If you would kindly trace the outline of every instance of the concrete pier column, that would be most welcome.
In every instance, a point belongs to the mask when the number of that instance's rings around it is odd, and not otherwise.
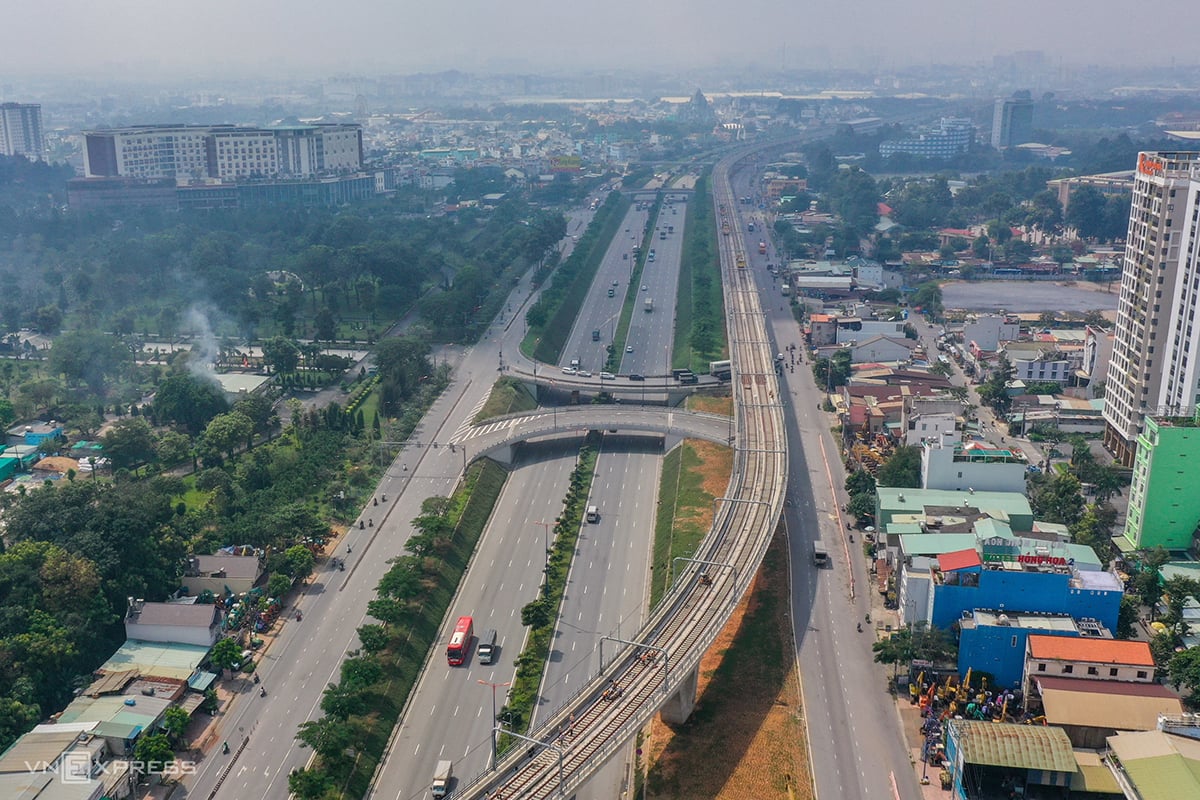
[[[662,719],[669,724],[678,725],[687,721],[694,709],[696,697],[698,674],[698,666],[692,669],[677,682],[675,691],[668,699],[661,709]]]

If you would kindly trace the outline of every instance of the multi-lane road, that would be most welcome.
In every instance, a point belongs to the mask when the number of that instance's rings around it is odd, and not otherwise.
[[[721,241],[737,415],[735,472],[711,535],[697,556],[735,565],[733,570],[717,570],[715,585],[701,586],[692,567],[651,618],[645,619],[646,573],[661,456],[656,442],[603,448],[590,500],[601,507],[601,522],[584,528],[558,623],[532,734],[548,745],[529,763],[514,755],[495,776],[472,780],[488,767],[492,696],[487,684],[511,681],[523,636],[518,609],[537,595],[549,523],[557,516],[577,444],[530,447],[506,487],[450,615],[473,613],[477,629],[496,627],[502,652],[495,665],[449,668],[439,650],[433,654],[376,778],[372,798],[415,798],[425,795],[437,759],[455,759],[458,797],[502,789],[505,797],[548,797],[560,790],[556,755],[562,750],[565,787],[582,798],[616,797],[625,777],[622,757],[633,734],[696,663],[752,579],[787,493],[792,562],[794,621],[819,795],[882,798],[917,796],[896,720],[871,662],[869,635],[856,633],[868,588],[860,559],[840,557],[822,574],[810,567],[805,546],[817,530],[832,544],[840,538],[838,453],[807,370],[775,376],[771,356],[798,342],[799,330],[764,268],[755,233],[747,249],[740,221],[736,234]],[[504,350],[517,354],[529,286],[523,282],[513,293],[509,315],[478,346],[455,354],[456,378],[380,486],[390,501],[363,512],[379,524],[353,536],[347,572],[323,574],[302,601],[304,636],[284,633],[261,669],[273,699],[243,698],[222,722],[222,737],[247,747],[232,758],[211,757],[187,794],[207,797],[220,780],[220,797],[284,797],[287,771],[307,760],[292,738],[297,722],[317,716],[320,690],[335,677],[342,655],[357,645],[355,632],[388,558],[400,554],[423,497],[450,492],[462,468],[462,456],[430,445],[464,430],[493,383]],[[562,359],[598,373],[626,291],[635,295],[633,353],[624,354],[622,372],[667,373],[685,205],[664,205],[657,226],[676,225],[665,241],[654,234],[656,257],[637,286],[629,286],[633,244],[641,241],[647,214],[631,208],[608,252]],[[606,672],[597,678],[599,637],[637,638],[669,652],[670,669],[606,647]],[[751,168],[726,176],[734,161],[727,159],[714,175],[714,196],[736,216],[735,198],[746,195]],[[610,678],[624,690],[615,702],[600,698]],[[557,735],[573,715],[576,721],[569,743]],[[654,313],[640,310],[644,295],[654,298]],[[733,267],[738,252],[745,254],[747,270]]]

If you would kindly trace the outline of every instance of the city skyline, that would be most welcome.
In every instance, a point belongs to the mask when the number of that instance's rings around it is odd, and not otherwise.
[[[13,76],[135,72],[152,68],[161,77],[192,75],[219,76],[250,68],[265,77],[317,75],[332,70],[377,73],[453,69],[488,72],[615,69],[779,69],[870,67],[881,71],[925,64],[979,64],[999,55],[1031,51],[1034,66],[1052,70],[1061,64],[1160,65],[1187,63],[1187,35],[1200,21],[1200,6],[1175,8],[1171,24],[1156,33],[1154,49],[1127,34],[1132,22],[1129,6],[1109,0],[1047,4],[1016,0],[1002,7],[973,0],[922,0],[904,5],[875,0],[813,9],[762,0],[747,0],[734,8],[708,0],[663,0],[651,5],[615,0],[600,9],[535,0],[518,0],[505,4],[460,0],[450,14],[445,7],[350,0],[335,8],[309,0],[269,0],[250,6],[231,0],[212,0],[202,7],[123,0],[101,5],[64,0],[52,6],[26,5],[8,11],[8,28],[29,33],[6,41],[0,71]]]

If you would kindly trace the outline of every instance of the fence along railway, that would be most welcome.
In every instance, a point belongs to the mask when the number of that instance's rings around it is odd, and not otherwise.
[[[783,507],[786,484],[786,436],[777,380],[759,298],[750,271],[735,266],[745,251],[741,230],[719,238],[732,371],[735,426],[733,471],[725,497],[718,499],[713,526],[690,562],[682,563],[673,586],[628,646],[612,642],[601,651],[609,660],[585,687],[528,733],[529,741],[521,741],[501,758],[497,768],[455,787],[452,797],[472,800],[486,796],[506,800],[568,797],[660,709],[668,721],[683,722],[694,705],[698,664],[748,589],[765,553]],[[729,173],[746,152],[722,159],[714,170],[714,209],[735,207]]]

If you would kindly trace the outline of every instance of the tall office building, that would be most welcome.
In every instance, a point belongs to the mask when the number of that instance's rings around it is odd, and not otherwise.
[[[45,156],[41,112],[41,106],[37,104],[20,104],[11,102],[0,104],[0,154],[8,156],[24,156],[31,160],[44,160]]]
[[[1033,102],[1029,91],[1017,91],[1009,98],[1000,98],[995,101],[991,137],[991,146],[996,149],[1004,149],[1029,142],[1033,140]]]
[[[1200,326],[1195,319],[1200,302],[1200,238],[1197,220],[1200,216],[1200,152],[1141,152],[1138,157],[1123,266],[1115,336],[1105,391],[1105,444],[1121,464],[1132,465],[1137,449],[1137,440],[1147,415],[1172,417],[1191,416],[1200,403]]]

